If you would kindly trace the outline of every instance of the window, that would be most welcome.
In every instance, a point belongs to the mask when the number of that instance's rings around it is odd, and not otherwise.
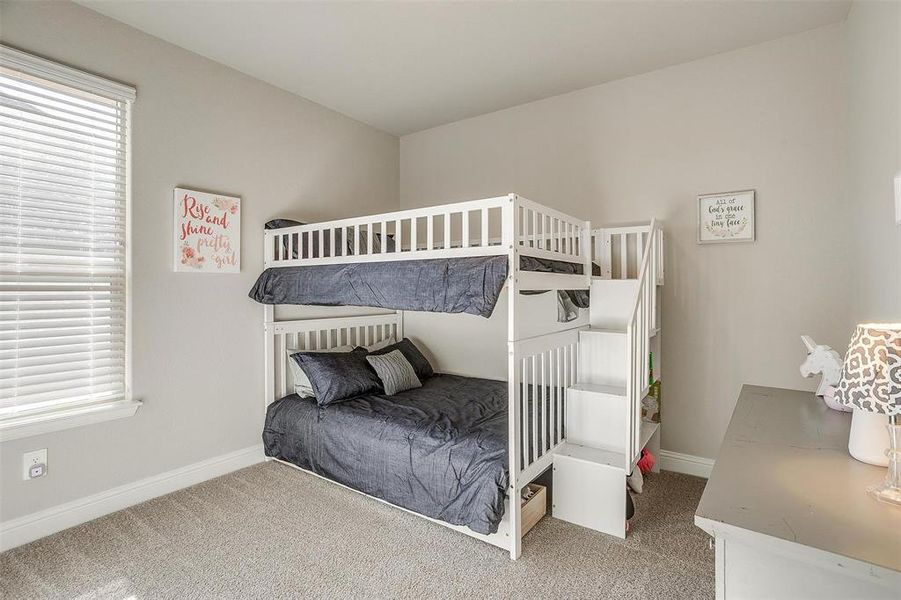
[[[10,439],[132,414],[140,404],[129,398],[128,365],[128,124],[134,89],[0,45],[0,325],[0,439]]]

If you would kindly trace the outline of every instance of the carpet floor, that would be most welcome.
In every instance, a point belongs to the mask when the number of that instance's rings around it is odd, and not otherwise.
[[[666,472],[647,476],[644,494],[635,496],[636,512],[631,535],[623,541],[546,516],[524,539],[522,559],[512,562],[504,551],[275,462],[263,463],[135,506],[0,554],[0,597],[5,599],[58,598],[133,600],[231,598],[553,598],[666,599],[713,598],[713,551],[708,548],[707,536],[693,525],[693,515],[705,483],[703,479]]]

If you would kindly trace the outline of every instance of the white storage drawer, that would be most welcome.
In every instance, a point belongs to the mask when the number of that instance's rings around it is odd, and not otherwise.
[[[608,463],[620,461],[614,454],[567,443],[561,451],[555,455],[553,473],[553,502],[552,513],[554,517],[598,531],[622,538],[626,536],[625,524],[626,518],[626,483],[623,469]]]

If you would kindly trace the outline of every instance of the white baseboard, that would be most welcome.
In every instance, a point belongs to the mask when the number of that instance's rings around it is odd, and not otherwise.
[[[0,552],[134,505],[202,482],[257,463],[265,459],[262,446],[258,445],[215,457],[70,502],[21,517],[0,523]],[[707,458],[661,450],[659,458],[660,469],[708,478],[715,462]]]
[[[134,505],[190,486],[260,462],[265,459],[262,444],[215,457],[114,488],[103,492],[4,522],[0,524],[0,552]]]
[[[659,460],[661,469],[705,478],[709,478],[711,472],[715,461],[712,459],[665,450],[661,450]]]

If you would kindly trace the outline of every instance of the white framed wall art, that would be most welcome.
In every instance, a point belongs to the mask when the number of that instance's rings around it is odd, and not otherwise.
[[[174,271],[179,272],[201,272],[236,273],[240,271],[241,198],[180,188],[174,188]]]
[[[745,190],[732,192],[702,195],[698,195],[698,243],[751,242],[755,241],[755,190]]]

